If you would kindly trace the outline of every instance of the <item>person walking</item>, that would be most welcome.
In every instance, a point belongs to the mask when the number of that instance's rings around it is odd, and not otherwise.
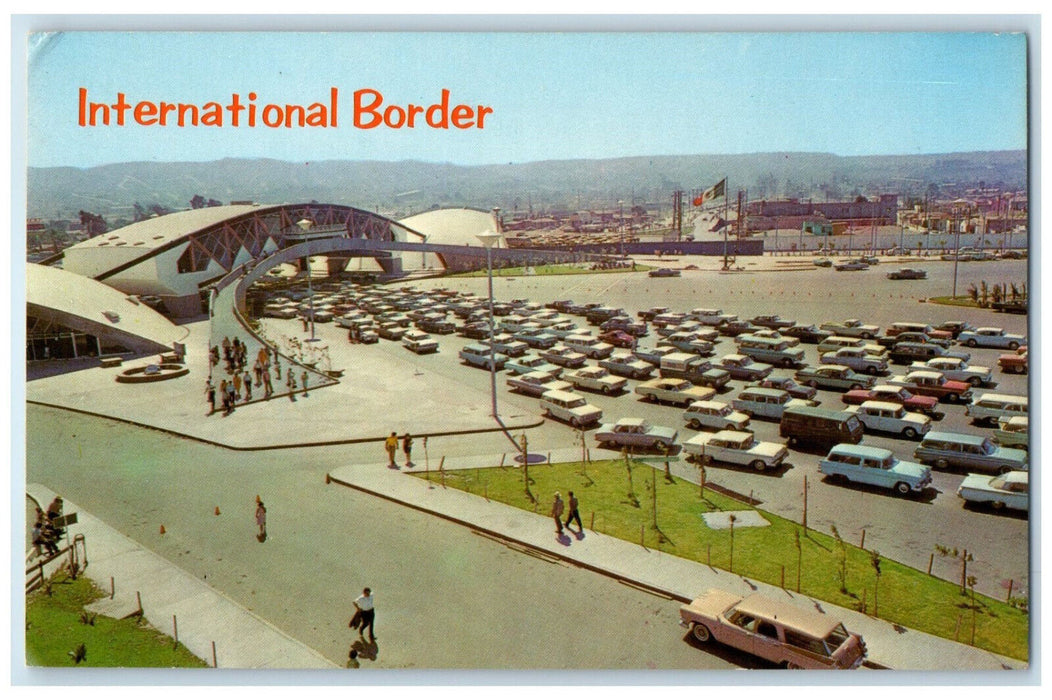
[[[273,393],[273,386],[271,376],[268,368],[263,375],[264,397],[268,399]]]
[[[308,374],[305,369],[301,374],[301,380],[303,388],[303,396],[308,398]]]
[[[234,376],[232,381],[234,389],[234,402],[238,401],[241,397],[242,382],[242,378],[240,374],[235,370]]]
[[[290,401],[296,401],[295,395],[296,391],[296,380],[291,367],[288,367],[286,374],[286,384],[289,394]]]
[[[262,542],[266,537],[266,508],[258,494],[256,500],[257,505],[255,513],[255,518],[258,529],[257,538]]]
[[[413,438],[407,430],[402,437],[402,447],[406,462],[405,466],[410,469],[413,465],[411,458],[411,453],[413,445]]]
[[[565,522],[565,526],[568,530],[572,521],[576,521],[579,532],[583,532],[583,525],[580,518],[578,510],[579,504],[578,500],[573,491],[568,491],[568,514]]]
[[[356,610],[356,617],[360,612],[360,619],[358,625],[359,635],[364,638],[364,631],[368,626],[370,642],[375,640],[373,625],[374,625],[375,612],[373,596],[370,588],[366,587],[363,592],[354,602]]]
[[[243,384],[245,392],[244,403],[250,403],[252,396],[252,380],[251,376],[248,371],[245,371],[243,378]]]
[[[209,378],[206,383],[206,387],[205,391],[207,400],[210,406],[210,413],[215,411],[216,390],[211,378]]]
[[[395,457],[398,447],[398,439],[395,431],[393,431],[385,441],[385,448],[388,455],[389,462],[388,467],[396,467]]]
[[[563,533],[562,515],[564,511],[564,503],[559,492],[554,493],[554,499],[551,511],[551,515],[554,519],[556,527],[556,533],[561,536]]]

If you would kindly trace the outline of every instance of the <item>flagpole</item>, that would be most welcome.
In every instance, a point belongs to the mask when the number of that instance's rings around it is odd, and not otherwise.
[[[729,216],[729,211],[726,182],[725,181],[724,188],[724,240],[723,263],[723,270],[725,271],[729,270],[728,255],[728,238]]]

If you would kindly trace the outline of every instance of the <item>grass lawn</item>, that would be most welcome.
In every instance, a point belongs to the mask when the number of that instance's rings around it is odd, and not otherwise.
[[[747,504],[706,488],[701,498],[698,485],[675,477],[668,482],[662,470],[636,461],[627,469],[624,459],[594,461],[582,470],[582,462],[530,466],[530,490],[540,503],[531,502],[524,490],[521,470],[509,467],[445,472],[445,485],[547,516],[552,492],[574,490],[581,502],[581,516],[585,527],[637,544],[643,539],[646,547],[730,570],[733,544],[733,573],[772,584],[783,586],[846,608],[859,610],[906,627],[966,643],[1020,660],[1028,659],[1028,614],[1024,611],[982,595],[962,595],[959,586],[894,561],[879,557],[879,584],[873,564],[873,553],[811,529],[805,532],[800,524],[760,510],[770,527],[737,528],[734,532],[707,528],[701,517],[707,512],[748,510]],[[415,475],[437,481],[440,475]]]
[[[595,274],[625,273],[647,271],[653,268],[649,266],[638,264],[634,267],[605,269],[595,270],[589,269],[587,265],[583,266],[568,264],[536,265],[531,267],[533,276],[556,275]],[[494,268],[493,277],[519,277],[525,275],[525,268],[520,266],[508,268]],[[448,275],[448,277],[487,277],[487,270],[482,270]]]
[[[86,655],[80,666],[96,667],[185,668],[204,668],[209,666],[181,645],[176,646],[172,638],[133,618],[122,620],[97,616],[92,625],[83,620],[84,606],[102,597],[103,593],[89,579],[82,576],[75,580],[67,579],[63,571],[52,578],[49,597],[44,587],[28,595],[26,615],[26,665],[49,667],[71,667],[76,665],[69,653],[83,643]]]
[[[938,296],[936,297],[929,297],[926,302],[930,303],[970,308],[981,308],[979,304],[971,299],[969,296]]]

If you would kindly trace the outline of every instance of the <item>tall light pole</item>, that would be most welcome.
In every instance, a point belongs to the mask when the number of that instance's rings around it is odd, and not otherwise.
[[[957,218],[958,216],[958,207],[953,207],[953,224],[955,231],[954,273],[953,274],[953,285],[952,298],[956,297],[958,271],[959,257],[959,252],[960,224]]]
[[[492,248],[501,238],[500,234],[489,231],[476,235],[486,250],[488,289],[489,321],[489,336],[491,392],[491,400],[492,416],[499,421],[497,406],[495,352],[494,344],[495,324],[492,265]]]
[[[620,247],[620,254],[623,259],[624,256],[624,231],[623,208],[623,200],[618,200],[619,214],[618,226]]]
[[[315,331],[315,326],[311,269],[309,229],[312,227],[313,223],[310,219],[304,218],[297,222],[297,226],[304,232],[305,240],[307,244],[306,267],[307,271],[310,332],[311,336],[306,342],[316,342]]]

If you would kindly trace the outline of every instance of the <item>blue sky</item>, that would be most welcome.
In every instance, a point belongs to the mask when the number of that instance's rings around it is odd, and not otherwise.
[[[285,33],[73,33],[31,36],[28,58],[28,163],[32,166],[87,166],[126,161],[204,161],[227,157],[266,157],[284,160],[419,160],[469,165],[559,159],[673,154],[820,151],[844,155],[907,154],[1026,148],[1026,38],[1019,34],[967,33]],[[78,87],[86,87],[92,101],[112,102],[120,90],[131,101],[228,102],[232,93],[257,92],[257,103],[306,104],[327,99],[330,85],[341,89],[340,124],[338,129],[198,128],[123,126],[80,128],[76,124]],[[484,104],[494,109],[483,130],[384,129],[360,130],[351,125],[351,94],[360,87],[380,90],[388,102],[430,104],[449,88],[453,103]]]

